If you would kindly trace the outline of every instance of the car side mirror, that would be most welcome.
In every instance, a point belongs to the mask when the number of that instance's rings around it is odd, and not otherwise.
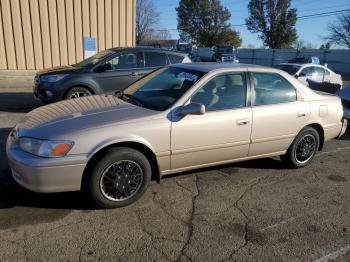
[[[96,67],[94,71],[100,73],[104,72],[108,70],[111,70],[112,69],[111,64],[107,63],[105,64],[103,64]]]
[[[296,76],[297,78],[300,77],[306,77],[306,74],[301,72],[302,73],[298,73],[300,74]]]
[[[205,106],[203,104],[195,103],[189,103],[181,108],[179,113],[184,116],[187,115],[203,115],[205,112]]]

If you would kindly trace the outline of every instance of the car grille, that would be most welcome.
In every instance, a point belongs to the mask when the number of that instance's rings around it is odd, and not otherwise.
[[[350,108],[350,101],[348,100],[341,99],[343,100],[341,100],[342,102],[343,107],[345,107]]]

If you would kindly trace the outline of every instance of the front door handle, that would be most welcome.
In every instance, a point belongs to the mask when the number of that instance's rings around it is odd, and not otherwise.
[[[134,76],[138,76],[140,74],[137,72],[133,72],[129,75]]]
[[[298,115],[298,117],[306,117],[307,113],[305,112],[299,112]]]
[[[248,119],[241,119],[237,120],[236,124],[237,122],[237,125],[245,125],[249,124],[250,120]]]

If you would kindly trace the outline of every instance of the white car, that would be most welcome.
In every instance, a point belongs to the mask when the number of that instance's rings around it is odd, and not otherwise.
[[[282,63],[276,67],[286,72],[295,77],[301,82],[307,86],[311,83],[318,84],[329,84],[337,86],[338,89],[341,89],[343,84],[341,75],[335,73],[328,68],[322,65],[312,64]]]

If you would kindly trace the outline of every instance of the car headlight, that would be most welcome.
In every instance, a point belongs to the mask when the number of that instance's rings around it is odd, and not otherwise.
[[[66,155],[70,150],[74,144],[74,142],[70,141],[56,141],[44,140],[26,137],[20,137],[18,141],[19,145],[20,148],[24,151],[32,154],[35,155],[43,157],[62,157]]]
[[[56,82],[61,80],[67,76],[69,75],[67,74],[56,74],[52,75],[44,75],[40,77],[40,81],[45,82],[49,82],[51,83]]]

